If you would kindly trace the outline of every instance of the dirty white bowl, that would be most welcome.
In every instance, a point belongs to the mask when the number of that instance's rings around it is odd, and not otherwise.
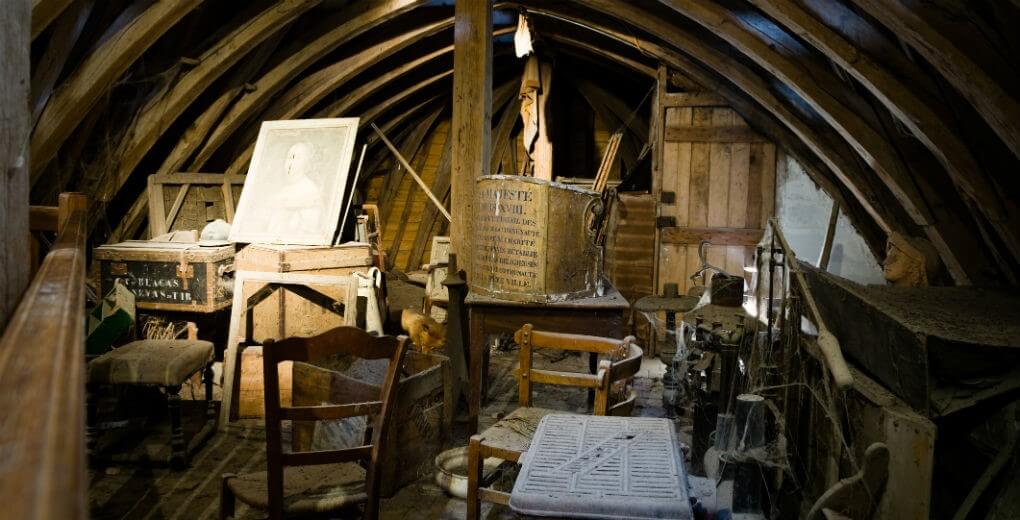
[[[460,498],[467,498],[468,479],[467,475],[468,461],[468,447],[457,447],[442,452],[436,456],[435,461],[437,469],[435,480],[438,486],[452,496]],[[491,456],[483,461],[483,483],[487,481],[495,472],[502,460]]]

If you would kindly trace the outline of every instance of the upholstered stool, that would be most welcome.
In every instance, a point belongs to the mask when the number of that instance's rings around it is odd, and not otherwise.
[[[188,455],[215,430],[215,411],[212,401],[212,363],[214,351],[212,342],[197,340],[139,340],[111,351],[89,362],[87,371],[88,401],[87,417],[88,427],[88,447],[90,455],[95,459],[100,428],[96,420],[98,386],[110,385],[156,386],[165,388],[168,400],[168,409],[171,421],[171,454],[169,462],[173,467],[179,468],[185,466]],[[181,423],[181,404],[180,389],[183,384],[202,370],[207,403],[206,424],[186,446]]]

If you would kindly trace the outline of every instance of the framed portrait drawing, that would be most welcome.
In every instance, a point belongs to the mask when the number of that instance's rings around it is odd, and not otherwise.
[[[231,242],[307,245],[331,245],[342,210],[358,125],[359,118],[266,121],[262,123],[229,236]]]

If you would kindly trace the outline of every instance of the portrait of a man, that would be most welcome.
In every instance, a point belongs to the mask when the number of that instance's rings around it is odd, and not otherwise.
[[[268,121],[262,125],[229,238],[234,242],[312,245],[329,245],[334,235],[345,196],[345,189],[352,156],[358,118],[312,120]]]

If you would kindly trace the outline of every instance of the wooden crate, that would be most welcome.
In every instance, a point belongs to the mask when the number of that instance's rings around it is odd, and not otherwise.
[[[527,177],[511,176],[486,176],[477,179],[476,192],[477,199],[473,266],[475,270],[471,291],[488,297],[521,302],[544,302],[596,296],[603,290],[601,247],[595,244],[595,238],[588,225],[592,212],[602,205],[595,191]]]
[[[389,496],[395,494],[400,488],[434,471],[434,458],[449,440],[452,433],[453,395],[451,386],[452,376],[449,359],[443,355],[410,351],[405,358],[401,383],[397,396],[397,406],[391,419],[390,435],[384,441],[382,459],[382,495]],[[360,382],[339,372],[303,363],[294,363],[293,368],[293,402],[295,406],[318,405],[324,402],[341,402],[378,399],[380,387]],[[312,423],[294,425],[294,449],[299,451],[311,447]]]
[[[135,304],[138,309],[209,313],[228,307],[231,303],[233,287],[232,283],[235,248],[233,244],[210,246],[191,243],[180,243],[137,241],[128,241],[120,243],[100,246],[94,249],[94,258],[98,264],[98,278],[101,294],[106,294],[118,280],[135,295]]]
[[[239,251],[236,258],[236,268],[240,271],[295,273],[329,276],[343,276],[358,272],[366,272],[372,265],[372,255],[368,244],[350,243],[338,246],[303,246],[252,244]],[[294,336],[311,336],[345,324],[343,316],[326,309],[287,288],[274,294],[254,307],[253,341],[259,343],[269,338],[277,339]],[[348,301],[348,290],[347,286],[311,285],[312,288],[347,305],[356,304]],[[262,288],[265,284],[248,283],[244,289],[247,296]]]
[[[241,191],[246,176],[204,173],[151,174],[148,178],[149,216],[150,236],[158,236],[171,231],[196,229],[200,231],[207,223],[217,219],[232,222]]]

